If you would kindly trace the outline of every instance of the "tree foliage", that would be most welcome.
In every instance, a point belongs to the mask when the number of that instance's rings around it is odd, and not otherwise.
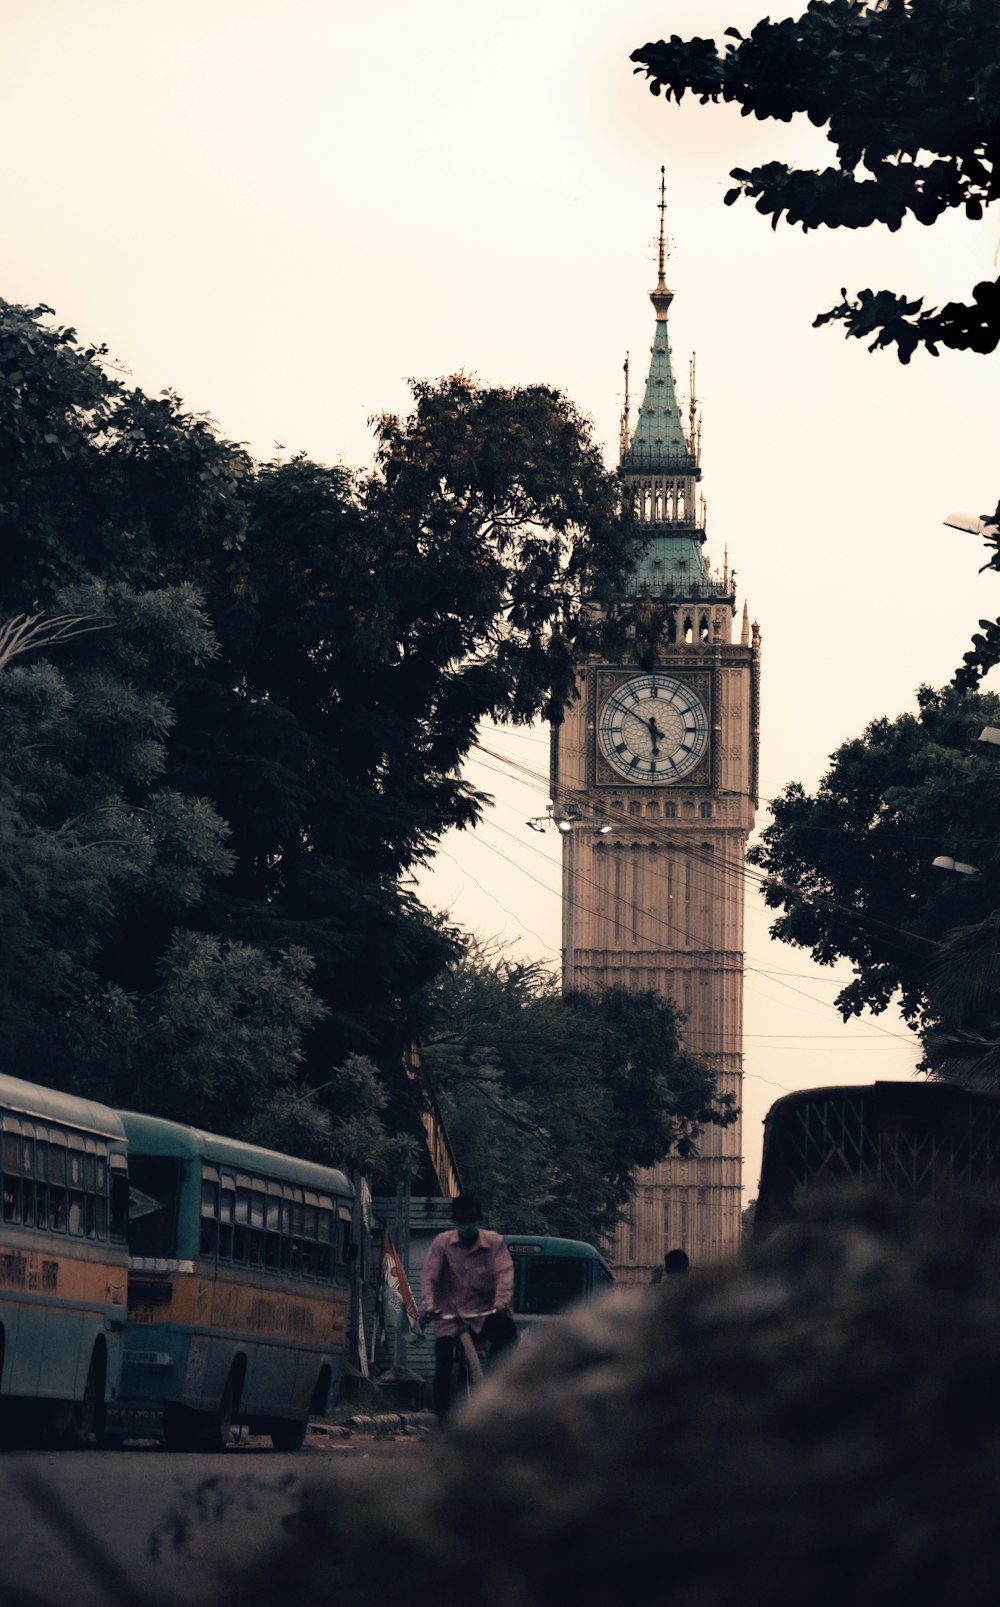
[[[744,115],[786,123],[800,113],[825,132],[836,153],[836,163],[820,171],[802,171],[775,160],[752,169],[735,168],[727,205],[748,196],[776,228],[782,218],[807,230],[818,226],[860,228],[879,223],[895,231],[908,215],[929,226],[951,208],[976,221],[1000,195],[1000,14],[992,0],[812,0],[800,17],[758,22],[748,35],[729,27],[722,50],[713,39],[671,37],[635,50],[631,58],[648,77],[650,91],[679,101],[688,90],[705,102],[738,103]],[[847,335],[871,340],[871,348],[893,346],[904,363],[919,345],[936,354],[939,346],[990,352],[1000,340],[1000,282],[975,284],[970,300],[924,310],[923,298],[864,288],[815,320],[842,322]]]
[[[169,394],[151,400],[108,369],[105,351],[52,324],[48,309],[0,306],[0,622],[0,727],[8,760],[0,789],[0,1014],[9,1063],[45,1081],[91,1087],[179,1118],[258,1134],[268,1122],[311,1152],[332,1143],[372,1164],[409,1162],[391,1136],[415,1121],[417,1092],[402,1074],[402,1051],[421,1034],[429,985],[457,951],[457,937],[420,905],[404,882],[448,827],[473,825],[483,804],[459,769],[483,717],[519,722],[557,714],[575,692],[574,657],[592,641],[588,600],[610,597],[636,551],[632,529],[584,420],[562,395],[545,387],[491,390],[462,375],[414,387],[411,413],[377,418],[375,467],[365,475],[306,461],[260,464]]]
[[[196,574],[221,645],[218,659],[195,677],[179,701],[174,763],[185,788],[211,793],[231,829],[237,869],[219,891],[220,911],[244,940],[305,948],[317,961],[316,982],[328,1010],[313,1036],[317,1081],[348,1053],[361,1052],[387,1067],[419,1033],[422,990],[454,951],[452,940],[399,884],[401,876],[428,856],[445,828],[474,824],[484,803],[459,772],[483,718],[520,722],[558,712],[575,692],[574,657],[592,639],[587,597],[609,593],[636,549],[630,525],[622,518],[617,480],[605,471],[586,424],[563,396],[543,387],[497,392],[459,375],[436,385],[415,384],[412,414],[378,418],[376,468],[367,478],[301,460],[261,466],[245,481],[246,539]]]
[[[878,1014],[896,997],[905,1019],[921,1033],[927,1067],[969,1080],[970,1065],[988,1041],[1000,1039],[996,983],[995,911],[1000,907],[1000,862],[995,835],[1000,776],[977,737],[986,724],[1000,724],[1000,699],[992,695],[920,689],[918,714],[874,721],[862,736],[839,747],[814,796],[792,782],[772,805],[773,821],[750,851],[749,860],[765,870],[764,895],[769,906],[783,911],[772,927],[774,937],[809,950],[821,965],[849,959],[855,976],[835,1000],[845,1020],[867,1008]],[[932,867],[939,855],[975,866],[974,875],[949,872]],[[971,955],[978,943],[978,987],[973,984]]]
[[[635,1172],[673,1154],[693,1156],[702,1126],[731,1122],[736,1114],[728,1098],[717,1094],[715,1075],[683,1049],[681,1017],[670,1002],[652,993],[560,994],[556,981],[540,965],[487,956],[473,949],[438,985],[435,1022],[422,1047],[423,1072],[443,1112],[466,1186],[487,1201],[492,1223],[507,1231],[547,1232],[594,1241],[613,1224],[630,1195]]]

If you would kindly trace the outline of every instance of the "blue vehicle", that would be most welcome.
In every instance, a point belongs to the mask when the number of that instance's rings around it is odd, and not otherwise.
[[[580,1302],[589,1300],[613,1286],[614,1276],[607,1262],[595,1247],[585,1242],[541,1235],[504,1235],[514,1261],[515,1273],[514,1311],[521,1336],[543,1329],[561,1318],[569,1308]]]
[[[46,1437],[52,1443],[83,1447],[102,1438],[107,1409],[118,1396],[123,1367],[128,1271],[126,1232],[129,1201],[125,1133],[120,1116],[103,1105],[0,1074],[0,1439],[28,1445]]]
[[[168,1450],[223,1450],[233,1423],[247,1423],[252,1432],[269,1434],[276,1450],[297,1451],[304,1439],[310,1413],[324,1414],[337,1394],[347,1355],[352,1187],[343,1172],[156,1118],[123,1111],[119,1116],[127,1138],[132,1203],[129,1237],[128,1317],[118,1421],[127,1430],[130,1415],[156,1414]]]

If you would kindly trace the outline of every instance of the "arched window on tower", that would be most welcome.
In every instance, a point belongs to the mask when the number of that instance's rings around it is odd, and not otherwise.
[[[701,802],[700,811],[701,818],[708,819],[713,818],[713,806],[711,802]]]
[[[707,614],[702,614],[699,625],[699,636],[702,641],[707,641],[709,637],[709,623]]]
[[[690,615],[684,616],[683,635],[683,639],[685,643],[690,644],[693,640],[693,623]]]

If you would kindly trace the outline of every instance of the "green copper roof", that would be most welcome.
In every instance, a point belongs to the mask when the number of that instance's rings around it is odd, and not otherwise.
[[[630,441],[628,459],[622,467],[635,471],[658,471],[678,473],[695,473],[695,459],[684,432],[672,368],[667,319],[664,308],[663,316],[657,317],[649,371],[641,407]]]
[[[634,571],[634,584],[641,590],[648,590],[655,593],[668,588],[682,595],[691,587],[691,595],[700,595],[705,587],[715,590],[715,584],[705,563],[702,551],[703,536],[700,532],[684,533],[670,531],[657,534],[652,537]]]

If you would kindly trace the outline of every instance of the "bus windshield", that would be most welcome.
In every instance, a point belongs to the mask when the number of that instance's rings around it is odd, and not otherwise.
[[[174,1157],[129,1154],[130,1198],[128,1244],[130,1255],[141,1258],[170,1258],[176,1255],[178,1209],[181,1181],[182,1162]]]
[[[517,1308],[519,1312],[529,1315],[546,1315],[556,1313],[586,1292],[588,1285],[588,1265],[582,1261],[568,1258],[541,1257],[523,1261],[523,1290]]]

